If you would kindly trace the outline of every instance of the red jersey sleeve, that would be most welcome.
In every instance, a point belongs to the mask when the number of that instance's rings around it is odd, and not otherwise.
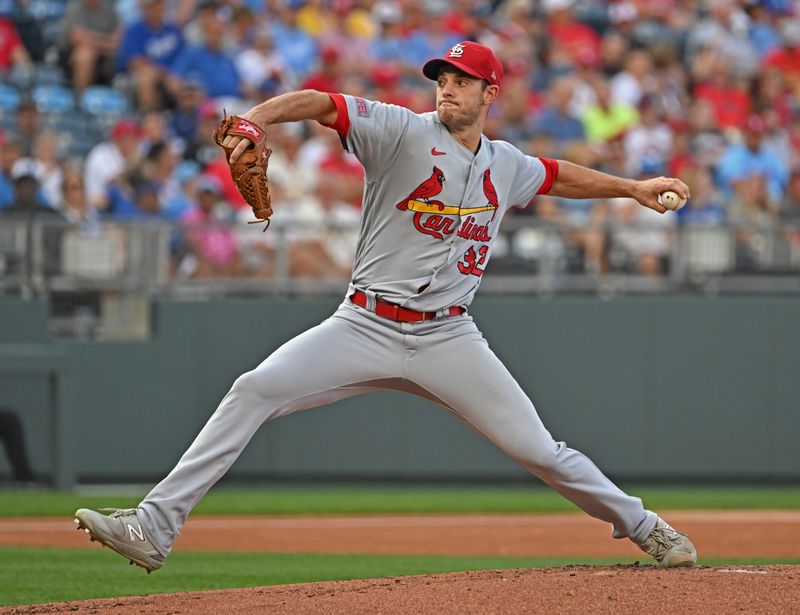
[[[539,159],[545,167],[545,179],[540,188],[538,189],[537,194],[547,194],[551,189],[558,176],[559,168],[558,160],[540,157]]]
[[[350,120],[346,101],[343,95],[339,93],[328,93],[329,96],[336,106],[337,112],[337,118],[335,122],[331,124],[323,124],[324,126],[332,128],[339,134],[341,139],[345,140],[348,136],[350,129]]]

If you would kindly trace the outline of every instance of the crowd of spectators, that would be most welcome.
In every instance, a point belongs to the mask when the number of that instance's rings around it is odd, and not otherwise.
[[[433,85],[421,75],[421,64],[466,38],[492,46],[504,63],[505,75],[500,100],[493,106],[486,131],[491,138],[508,140],[532,155],[562,158],[615,174],[639,178],[657,175],[680,176],[692,189],[692,199],[677,216],[660,216],[623,200],[584,202],[541,197],[511,216],[530,216],[564,228],[560,241],[580,256],[575,267],[598,272],[623,269],[649,274],[663,274],[675,226],[683,224],[736,227],[741,263],[758,268],[763,234],[780,231],[800,252],[800,2],[789,0],[456,0],[15,0],[0,0],[0,215],[10,215],[29,205],[80,226],[107,220],[168,220],[188,229],[174,240],[176,276],[272,275],[275,248],[270,234],[237,233],[251,213],[232,184],[222,152],[209,139],[224,110],[235,113],[282,92],[302,88],[344,92],[424,111],[433,110]],[[360,164],[343,151],[334,132],[309,123],[272,126],[268,135],[274,151],[270,165],[277,224],[285,224],[291,276],[347,275],[355,247],[363,174]],[[237,222],[235,227],[211,228],[216,222]]]

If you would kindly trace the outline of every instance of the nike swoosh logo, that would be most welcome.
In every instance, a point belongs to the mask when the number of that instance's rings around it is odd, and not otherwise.
[[[446,154],[446,152],[437,151],[435,147],[434,146],[431,150],[431,154],[435,156],[447,155]]]

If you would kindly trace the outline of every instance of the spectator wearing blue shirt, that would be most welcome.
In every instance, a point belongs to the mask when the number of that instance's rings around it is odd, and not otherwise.
[[[189,80],[197,81],[203,88],[207,96],[214,98],[232,98],[239,99],[243,97],[240,78],[236,69],[231,53],[224,49],[225,24],[219,14],[213,14],[202,22],[204,40],[202,44],[185,48],[176,59],[172,67],[172,78],[170,82],[170,90],[175,96],[180,90],[182,82]]]
[[[752,3],[744,8],[749,16],[747,37],[755,49],[761,61],[772,51],[781,47],[781,36],[773,25],[773,18],[769,11],[762,5],[756,3]]]
[[[432,15],[425,15],[422,27],[416,28],[403,39],[402,56],[402,61],[410,67],[417,67],[425,63],[427,58],[435,57],[441,53],[440,49],[449,49],[461,40],[459,36],[447,33],[441,21]]]
[[[0,209],[1,209],[10,204],[13,200],[13,186],[7,177],[0,171]]]
[[[733,183],[740,179],[756,174],[764,177],[768,194],[775,201],[780,202],[788,181],[788,170],[782,159],[772,150],[762,143],[763,137],[767,128],[764,119],[758,115],[750,115],[743,130],[744,139],[742,143],[731,144],[723,153],[717,165],[717,176],[720,184],[727,197],[733,195]]]
[[[371,57],[377,62],[386,63],[401,64],[405,62],[404,48],[407,43],[404,39],[402,31],[402,20],[403,16],[400,8],[396,5],[389,3],[378,3],[372,12],[373,17],[378,25],[379,29],[378,35],[371,41],[370,46]]]
[[[128,185],[115,184],[109,187],[108,196],[113,208],[111,212],[111,217],[116,220],[133,221],[167,221],[161,209],[161,204],[159,200],[159,187],[156,182],[142,178],[136,178]]]
[[[140,0],[142,18],[125,29],[118,53],[116,66],[117,72],[128,72],[133,78],[138,105],[142,110],[159,110],[173,104],[165,86],[168,70],[183,49],[184,43],[182,30],[176,24],[167,22],[165,18],[166,10],[165,0]]]
[[[581,142],[585,140],[585,131],[582,122],[570,114],[570,106],[574,91],[574,83],[570,77],[561,77],[554,81],[549,92],[549,104],[542,109],[531,124],[531,132],[535,135],[546,135],[555,140],[560,151],[574,142]]]
[[[679,223],[683,225],[700,226],[719,226],[726,222],[726,214],[723,197],[715,187],[711,173],[706,168],[698,168],[692,177],[690,182],[692,194],[686,205],[677,212]]]
[[[318,48],[315,39],[297,26],[296,11],[283,7],[277,14],[278,19],[271,23],[271,33],[274,45],[280,56],[281,61],[298,77],[305,77],[315,66],[318,55]]]
[[[8,138],[6,134],[0,131],[0,209],[4,208],[12,203],[14,199],[14,194],[13,185],[10,176],[10,170],[14,161],[21,157],[22,151],[18,143]]]

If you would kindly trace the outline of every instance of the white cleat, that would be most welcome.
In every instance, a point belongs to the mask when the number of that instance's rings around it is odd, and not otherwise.
[[[697,554],[694,546],[687,536],[677,531],[659,517],[655,526],[644,542],[637,545],[644,551],[654,558],[660,567],[668,568],[693,566],[697,560]]]
[[[87,509],[79,509],[75,514],[75,520],[79,529],[83,529],[89,535],[91,541],[97,541],[130,560],[130,563],[141,566],[149,573],[161,567],[165,558],[155,548],[146,535],[137,517],[135,509],[116,509],[109,516]]]

